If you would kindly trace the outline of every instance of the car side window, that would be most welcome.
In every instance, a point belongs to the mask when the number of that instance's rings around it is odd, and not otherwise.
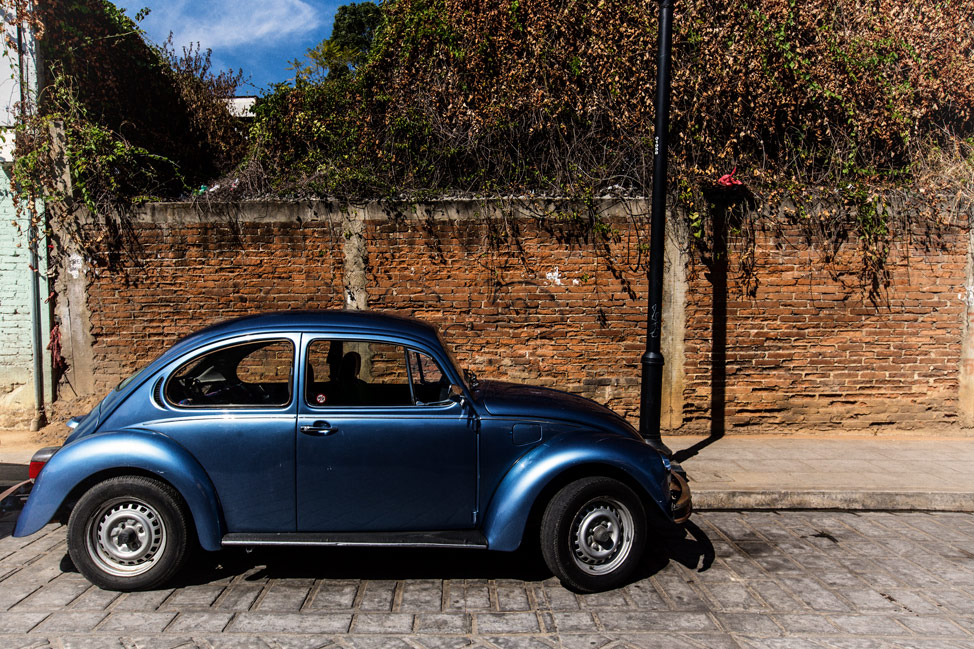
[[[408,350],[408,356],[413,395],[418,404],[429,404],[446,402],[449,398],[451,383],[435,361],[427,354],[413,350]]]
[[[291,382],[294,354],[293,343],[288,340],[262,340],[219,348],[196,357],[180,366],[168,379],[164,391],[166,401],[173,406],[193,408],[214,407],[285,407],[291,402]]]
[[[305,390],[307,404],[317,407],[346,406],[407,406],[444,400],[439,395],[448,393],[449,385],[436,363],[426,354],[408,350],[404,346],[377,342],[340,340],[315,340],[309,344],[307,356]],[[445,391],[441,384],[445,381],[447,385]]]

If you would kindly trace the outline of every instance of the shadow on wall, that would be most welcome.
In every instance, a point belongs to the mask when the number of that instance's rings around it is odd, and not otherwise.
[[[711,284],[711,303],[712,307],[711,324],[712,340],[711,355],[711,374],[710,433],[708,437],[692,446],[675,453],[673,457],[676,461],[681,462],[698,454],[700,450],[722,438],[726,433],[727,335],[727,311],[730,232],[742,232],[743,215],[756,206],[753,195],[742,185],[712,190],[705,197],[710,208],[712,235],[712,246],[708,247],[705,241],[698,242],[702,261],[707,269],[706,276]],[[745,282],[750,293],[756,290],[752,274],[745,268],[746,279],[750,279],[752,283]]]

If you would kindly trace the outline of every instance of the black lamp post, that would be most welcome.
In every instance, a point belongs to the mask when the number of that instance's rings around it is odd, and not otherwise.
[[[649,285],[649,300],[647,318],[647,336],[646,351],[642,357],[642,373],[640,411],[640,432],[648,443],[668,456],[673,453],[662,443],[660,427],[662,384],[664,359],[661,350],[661,331],[667,176],[667,149],[670,100],[670,70],[672,35],[673,0],[659,0],[658,64],[654,150],[654,170],[652,196],[650,259],[648,275]]]

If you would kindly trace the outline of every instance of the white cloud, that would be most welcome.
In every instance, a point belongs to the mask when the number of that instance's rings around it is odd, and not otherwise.
[[[200,43],[201,47],[215,50],[232,49],[255,45],[279,44],[321,29],[325,12],[304,0],[210,0],[204,3],[188,0],[172,0],[168,2],[151,2],[152,11],[142,25],[153,35],[173,33],[174,44],[178,49],[185,45]]]

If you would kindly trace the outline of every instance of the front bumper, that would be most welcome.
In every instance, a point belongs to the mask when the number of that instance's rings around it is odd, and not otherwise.
[[[4,517],[10,514],[18,514],[23,509],[34,483],[32,478],[18,484],[14,485],[0,494],[0,518]]]
[[[685,523],[689,518],[692,512],[692,498],[690,489],[684,474],[675,468],[671,468],[669,478],[669,486],[671,505],[671,514],[675,523],[680,524]]]

